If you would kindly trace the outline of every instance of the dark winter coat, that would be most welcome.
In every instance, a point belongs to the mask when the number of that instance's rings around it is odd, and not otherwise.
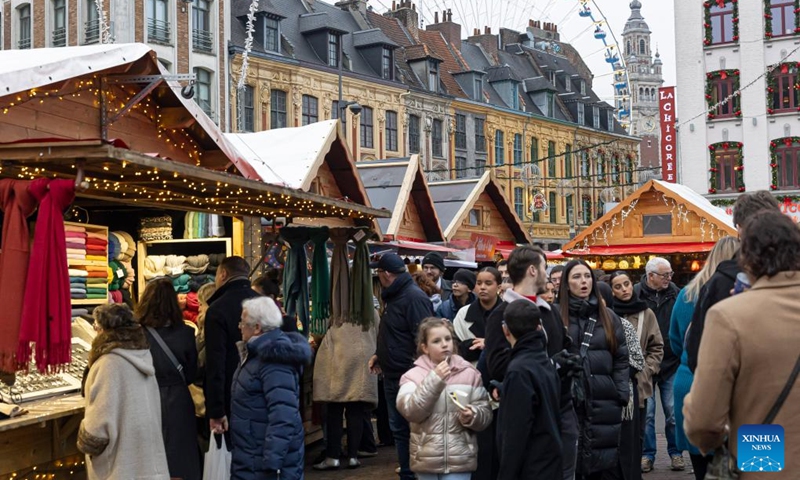
[[[259,296],[257,292],[253,291],[247,278],[231,279],[214,293],[209,300],[209,307],[206,313],[205,322],[206,362],[206,377],[204,387],[207,418],[216,419],[230,414],[231,386],[233,375],[239,363],[239,355],[235,343],[241,340],[241,333],[238,327],[242,312],[242,302],[247,299]]]
[[[730,297],[730,292],[733,288],[737,274],[742,271],[736,259],[721,261],[715,272],[705,285],[701,288],[693,314],[691,323],[686,335],[685,346],[690,370],[694,372],[697,366],[697,357],[705,324],[706,315],[709,309],[719,302]],[[670,342],[665,342],[668,346]]]
[[[443,301],[449,299],[452,294],[452,282],[449,280],[447,280],[442,277],[441,280],[441,287],[440,285],[441,293],[441,297]]]
[[[634,294],[640,297],[655,314],[663,340],[669,338],[670,323],[673,309],[680,289],[674,283],[670,282],[669,286],[666,290],[657,291],[651,288],[646,284],[646,275],[634,288]],[[676,371],[680,363],[680,359],[674,354],[668,342],[664,341],[664,352],[659,372],[657,377],[664,378],[670,378]]]
[[[194,404],[188,386],[194,381],[197,370],[197,353],[193,329],[182,323],[176,326],[160,328],[156,330],[183,368],[184,380],[172,362],[147,329],[144,330],[148,340],[158,383],[161,402],[162,431],[169,469],[170,476],[190,480],[197,480],[201,479],[200,464],[200,454],[197,443],[197,435]]]
[[[311,351],[307,340],[298,333],[285,333],[279,330],[271,330],[251,339],[246,346],[247,353],[244,362],[235,372],[232,388],[230,427],[232,447],[231,480],[268,479],[297,480],[303,478],[304,449],[304,429],[299,409],[300,383],[303,366],[311,361]]]
[[[585,404],[575,406],[579,422],[578,471],[584,475],[615,468],[617,464],[622,420],[622,411],[629,401],[629,375],[628,352],[623,325],[615,313],[605,307],[613,323],[617,346],[615,354],[610,349],[605,330],[598,316],[598,306],[596,298],[593,302],[583,302],[583,308],[575,308],[574,297],[570,299],[569,335],[575,340],[570,349],[570,353],[578,354],[583,340],[587,323],[590,317],[597,320],[584,362],[584,372],[582,381],[587,398]]]
[[[413,367],[417,349],[416,338],[418,327],[423,319],[434,315],[430,299],[416,284],[410,274],[404,273],[398,275],[392,284],[382,292],[385,308],[379,327],[377,346],[378,363],[385,377],[391,379],[399,380],[402,375]]]
[[[497,437],[500,468],[497,480],[540,479],[561,479],[563,474],[562,441],[560,429],[560,391],[559,378],[554,365],[546,353],[545,336],[541,330],[521,336],[511,351],[503,385],[503,395],[498,416]]]
[[[437,317],[446,318],[452,322],[455,318],[460,308],[469,305],[475,301],[476,297],[474,293],[469,292],[467,302],[463,305],[457,305],[456,297],[452,295],[447,299],[443,300],[440,306],[436,310],[435,314]]]

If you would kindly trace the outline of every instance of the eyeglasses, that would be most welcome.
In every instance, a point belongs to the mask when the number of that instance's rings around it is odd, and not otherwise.
[[[665,279],[670,279],[674,276],[674,272],[672,271],[663,273],[654,272],[650,272],[653,274],[661,277]]]

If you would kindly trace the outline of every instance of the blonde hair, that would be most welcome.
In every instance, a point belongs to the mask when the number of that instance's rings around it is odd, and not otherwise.
[[[708,281],[715,272],[719,264],[723,261],[732,259],[739,248],[739,240],[731,235],[720,239],[711,250],[704,266],[701,270],[689,283],[685,288],[685,301],[690,302],[695,302],[699,297],[700,290]]]
[[[453,339],[453,354],[458,354],[458,350],[454,328],[451,322],[447,319],[435,317],[429,317],[424,319],[418,328],[417,339],[417,344],[418,356],[423,355],[422,345],[426,345],[428,340],[428,332],[435,328],[444,327],[449,330]]]
[[[198,301],[203,305],[207,306],[207,302],[213,295],[216,291],[216,287],[214,283],[208,283],[203,285],[198,289],[197,294]]]

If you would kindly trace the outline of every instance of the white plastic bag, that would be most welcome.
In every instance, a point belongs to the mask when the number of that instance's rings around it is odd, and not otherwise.
[[[224,435],[220,435],[221,439],[221,447],[217,448],[216,435],[212,435],[209,442],[209,448],[204,459],[204,467],[203,480],[226,480],[230,479],[231,461],[231,454],[226,447]]]

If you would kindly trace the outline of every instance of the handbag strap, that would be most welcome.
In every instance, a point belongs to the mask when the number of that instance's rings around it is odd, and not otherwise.
[[[644,311],[640,311],[638,315],[637,334],[637,339],[641,344],[641,339],[643,328]]]
[[[174,355],[171,350],[166,344],[162,338],[154,328],[148,326],[147,328],[154,338],[162,350],[167,356],[170,360],[174,367],[177,369],[183,380],[185,383],[186,379],[183,370],[183,365],[180,364]]]
[[[766,424],[771,424],[774,420],[791,391],[792,388],[800,372],[800,355],[796,362],[793,370],[787,382],[782,391],[763,423]]]
[[[581,344],[579,353],[581,358],[585,357],[588,351],[590,344],[591,339],[593,336],[593,332],[596,322],[595,318],[590,317],[587,322],[586,329],[583,340]]]

